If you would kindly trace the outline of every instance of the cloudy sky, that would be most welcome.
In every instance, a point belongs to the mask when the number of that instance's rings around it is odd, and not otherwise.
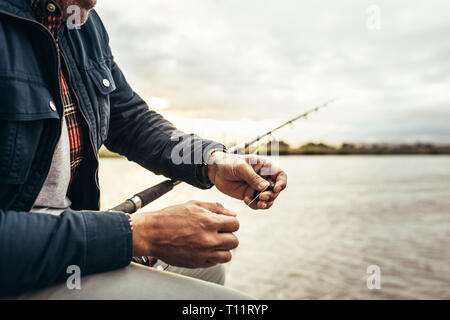
[[[309,140],[336,143],[344,141],[367,142],[427,142],[450,143],[450,2],[446,0],[301,1],[295,0],[99,0],[97,9],[108,30],[115,58],[136,91],[164,115],[186,131],[194,131],[204,136],[229,141],[252,135],[331,98],[338,98],[336,103],[295,126],[280,132],[280,137],[294,144]]]

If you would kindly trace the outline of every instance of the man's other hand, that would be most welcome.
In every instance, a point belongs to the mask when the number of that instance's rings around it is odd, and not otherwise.
[[[169,207],[157,212],[137,213],[133,215],[133,256],[152,256],[162,260],[170,265],[191,268],[205,268],[230,261],[232,257],[231,250],[237,247],[239,243],[238,238],[232,233],[239,229],[239,223],[234,213],[226,209],[219,203],[209,203],[197,201],[190,201],[183,204]]]

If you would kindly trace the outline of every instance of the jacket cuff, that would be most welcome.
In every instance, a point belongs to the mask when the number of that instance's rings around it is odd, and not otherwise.
[[[222,144],[214,142],[209,141],[204,144],[202,152],[203,155],[202,160],[202,164],[198,164],[195,169],[198,185],[199,188],[204,189],[211,189],[214,185],[210,180],[208,176],[208,165],[211,155],[215,152],[219,150],[225,152],[227,151],[226,147]]]
[[[214,185],[210,180],[208,174],[208,165],[210,164],[210,160],[211,156],[214,152],[219,151],[227,152],[227,150],[225,146],[221,144],[217,143],[214,144],[214,145],[206,147],[208,148],[203,150],[203,162],[201,165],[197,165],[196,170],[196,175],[201,189],[209,189],[213,187]]]
[[[86,244],[87,242],[85,265],[85,270],[81,270],[83,274],[88,274],[107,271],[125,267],[131,262],[132,254],[132,233],[128,217],[124,214],[116,212],[83,212],[83,216],[86,224]]]

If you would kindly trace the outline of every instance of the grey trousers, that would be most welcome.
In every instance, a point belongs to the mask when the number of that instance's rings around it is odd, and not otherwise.
[[[164,271],[132,263],[125,268],[109,272],[82,277],[80,283],[82,288],[70,290],[66,284],[58,285],[41,290],[21,295],[15,299],[60,300],[66,299],[83,300],[166,300],[245,300],[253,298],[237,291],[221,286],[225,279],[225,273],[223,265],[219,265],[206,269],[188,269],[169,266],[159,261],[154,267],[165,268]]]

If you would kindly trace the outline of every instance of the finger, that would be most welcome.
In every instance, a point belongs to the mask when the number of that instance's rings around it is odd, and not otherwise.
[[[267,209],[267,203],[264,201],[258,201],[257,204],[257,209]]]
[[[232,258],[232,254],[230,251],[221,250],[217,251],[211,252],[207,260],[208,262],[215,263],[225,263],[229,262]]]
[[[253,188],[252,191],[252,195],[248,194],[247,200],[247,204],[249,203],[248,200],[248,198],[250,198],[254,201],[259,201],[260,199],[260,195],[264,194],[265,192],[269,192],[268,194],[270,195],[275,185],[275,181],[269,178],[269,179],[266,180],[269,181],[270,185],[265,191],[253,191]],[[247,195],[247,193],[244,194]]]
[[[258,210],[257,202],[255,201],[253,202],[249,205],[248,205],[251,209],[256,210]]]
[[[254,210],[257,210],[258,208],[257,203],[258,205],[258,201],[256,200],[252,200],[251,203],[247,203],[247,206]]]
[[[255,210],[259,209],[258,208],[257,203],[258,203],[257,199],[251,199],[250,201],[246,200],[246,205],[252,209]]]
[[[263,165],[259,171],[260,175],[266,178],[275,178],[281,170],[273,163],[268,159],[264,158],[262,158]]]
[[[238,215],[237,214],[227,209],[220,203],[216,202],[217,203],[207,202],[197,202],[198,205],[210,211],[215,213],[224,215],[229,216],[235,217]]]
[[[257,202],[254,198],[254,193],[255,191],[250,187],[248,187],[244,193],[244,199],[243,199],[246,205],[255,210],[257,209]]]
[[[234,217],[228,216],[220,216],[220,218],[218,222],[218,232],[235,232],[239,230],[240,224],[238,220]]]
[[[275,193],[278,193],[285,189],[287,185],[287,175],[285,172],[281,171],[277,174],[274,190]]]
[[[285,189],[287,185],[287,174],[275,165],[269,161],[266,161],[260,171],[260,175],[265,178],[270,182],[275,184],[274,190],[272,190],[276,193],[278,193]]]
[[[255,201],[249,200],[251,201],[246,201],[246,205],[252,209],[257,210],[255,209],[259,209],[257,207],[257,203],[256,199]]]
[[[280,193],[276,193],[271,191],[266,191],[262,193],[261,193],[259,197],[259,200],[267,202],[269,201],[273,201],[277,198]]]
[[[221,233],[219,236],[219,240],[220,244],[214,248],[217,250],[231,250],[237,248],[239,244],[239,240],[238,239],[234,234],[230,233]]]
[[[207,261],[200,266],[202,268],[209,268],[214,266],[218,264],[217,263],[209,261],[210,260],[205,260]],[[194,267],[192,268],[196,268],[198,267]]]
[[[272,207],[274,203],[274,201],[268,201],[270,202],[266,202],[267,205],[266,209],[268,209]]]
[[[264,162],[261,157],[248,157],[246,160],[253,168],[255,172],[259,173],[259,172],[264,165]]]
[[[250,186],[255,190],[260,191],[261,191],[267,188],[270,184],[269,182],[264,179],[256,173],[252,166],[247,163],[238,166],[237,172],[240,178],[244,180]]]
[[[254,197],[253,198],[254,191],[251,187],[247,187],[247,188],[244,193],[244,199],[243,197],[244,202],[248,205]]]

